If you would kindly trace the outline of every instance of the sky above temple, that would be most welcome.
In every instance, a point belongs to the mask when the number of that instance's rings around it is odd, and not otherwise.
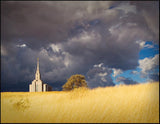
[[[29,91],[29,85],[35,77],[37,57],[39,57],[40,63],[41,80],[46,83],[52,86],[54,90],[61,90],[62,85],[64,84],[71,75],[78,74],[86,75],[85,76],[87,83],[90,88],[113,86],[121,84],[133,84],[151,82],[159,80],[159,1],[134,1],[130,2],[124,1],[57,1],[24,1],[20,2],[4,1],[1,4],[1,91]]]

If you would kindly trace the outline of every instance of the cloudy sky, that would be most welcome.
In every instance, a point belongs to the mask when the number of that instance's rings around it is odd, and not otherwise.
[[[34,73],[35,75],[37,56],[40,60],[40,72],[42,81],[51,85],[54,90],[61,90],[61,87],[72,74],[81,74],[85,75],[89,87],[92,88],[110,86],[115,86],[121,84],[133,84],[157,81],[159,80],[159,1],[135,1],[129,2],[125,1],[69,1],[35,1],[21,2],[3,1],[1,4],[1,91],[29,91],[29,85],[34,78]]]

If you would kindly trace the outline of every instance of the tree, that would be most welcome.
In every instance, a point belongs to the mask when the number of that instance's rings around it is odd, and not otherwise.
[[[85,79],[85,76],[78,74],[74,75],[72,75],[62,87],[63,89],[63,91],[67,91],[72,90],[76,88],[83,87],[88,87]]]

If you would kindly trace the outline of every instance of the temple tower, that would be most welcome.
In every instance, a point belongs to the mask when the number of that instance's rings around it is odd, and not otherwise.
[[[39,67],[39,58],[37,58],[37,68],[36,72],[35,77],[36,80],[40,80],[40,76]]]
[[[31,82],[33,83],[29,85],[29,91],[32,92],[40,92],[51,91],[52,89],[52,87],[46,84],[44,84],[40,78],[39,63],[39,58],[37,58],[37,69],[35,75],[35,79]]]

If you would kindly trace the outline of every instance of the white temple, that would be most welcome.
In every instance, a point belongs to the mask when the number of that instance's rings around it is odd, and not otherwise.
[[[39,58],[37,58],[37,68],[35,76],[35,79],[31,82],[33,83],[29,85],[29,92],[39,92],[52,91],[52,87],[46,84],[44,84],[40,78],[39,65]]]

